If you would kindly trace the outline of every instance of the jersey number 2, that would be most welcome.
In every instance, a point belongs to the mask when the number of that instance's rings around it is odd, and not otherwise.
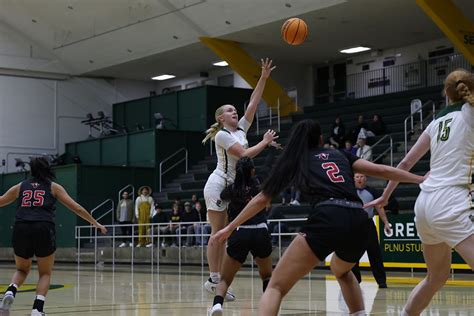
[[[325,170],[327,175],[332,182],[337,183],[345,182],[345,180],[343,176],[339,174],[340,171],[337,165],[333,162],[327,162],[322,164],[322,168]]]
[[[32,205],[36,207],[43,206],[44,202],[44,198],[45,192],[44,190],[34,190],[36,191],[29,190],[25,190],[23,193],[22,201],[21,206],[24,207],[31,207]],[[32,200],[33,198],[33,202],[32,204]]]

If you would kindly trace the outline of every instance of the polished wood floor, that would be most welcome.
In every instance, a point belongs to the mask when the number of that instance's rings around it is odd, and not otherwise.
[[[212,296],[203,290],[202,286],[208,275],[203,267],[183,267],[163,266],[159,267],[137,266],[132,270],[130,266],[116,266],[114,270],[111,266],[73,265],[57,265],[53,274],[52,289],[47,296],[45,311],[49,315],[117,315],[121,316],[184,315],[188,316],[207,315],[207,311],[212,301]],[[326,270],[313,273],[299,282],[285,299],[281,311],[281,315],[344,315],[345,305],[342,301],[338,284]],[[402,308],[412,288],[423,277],[423,273],[417,274],[389,272],[388,289],[379,289],[369,274],[365,274],[362,284],[367,312],[371,315],[399,315]],[[474,274],[455,274],[453,280],[437,295],[424,315],[440,316],[445,315],[469,316],[474,315]],[[239,273],[232,287],[238,300],[224,305],[224,315],[255,315],[261,293],[261,285],[257,271],[247,268]],[[9,315],[29,315],[34,295],[34,284],[38,277],[34,269],[25,285],[20,290]],[[12,264],[2,264],[0,268],[0,290],[3,292],[14,270]]]

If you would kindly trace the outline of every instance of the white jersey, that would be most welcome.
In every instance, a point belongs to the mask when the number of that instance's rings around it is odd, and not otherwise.
[[[463,186],[472,190],[472,174],[474,163],[474,108],[468,104],[457,103],[447,107],[438,113],[435,120],[431,122],[424,132],[428,134],[430,138],[430,147],[431,153],[429,177],[420,186],[423,191],[434,191],[442,187],[451,186]]]
[[[235,168],[239,157],[231,155],[226,151],[236,143],[241,144],[244,148],[248,148],[248,142],[246,136],[248,130],[251,124],[243,116],[238,123],[236,131],[232,132],[226,129],[220,130],[216,135],[214,140],[217,157],[217,166],[213,173],[222,177],[228,181],[228,184],[233,183],[236,173]]]

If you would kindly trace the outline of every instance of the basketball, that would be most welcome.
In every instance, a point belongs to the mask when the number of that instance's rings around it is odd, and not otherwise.
[[[286,20],[281,29],[281,33],[283,40],[287,43],[291,45],[299,45],[303,43],[306,39],[308,34],[308,28],[306,23],[302,19],[296,18],[291,18]]]

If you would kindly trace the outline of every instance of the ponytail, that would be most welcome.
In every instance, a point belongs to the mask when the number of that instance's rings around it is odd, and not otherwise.
[[[204,144],[209,140],[214,140],[214,139],[216,135],[222,128],[223,127],[221,123],[219,122],[217,122],[213,124],[205,132],[206,135],[204,139],[202,140],[202,144]]]
[[[465,102],[470,104],[470,106],[474,107],[474,94],[473,96],[469,88],[465,82],[461,80],[458,80],[456,84],[456,89],[458,93],[458,94]]]

